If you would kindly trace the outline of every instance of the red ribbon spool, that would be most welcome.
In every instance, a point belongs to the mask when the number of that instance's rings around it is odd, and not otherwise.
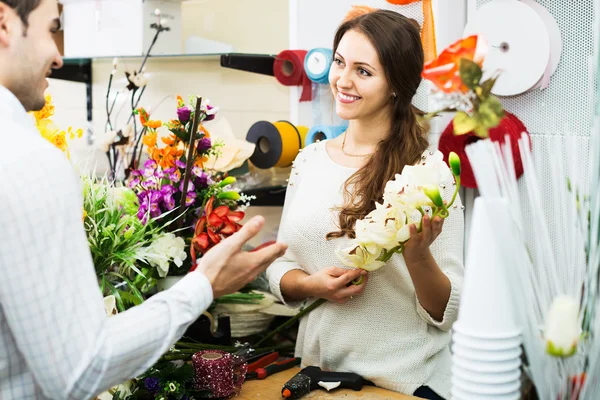
[[[306,50],[284,50],[276,56],[273,67],[274,74],[279,83],[283,84],[285,86],[302,86],[302,93],[299,101],[312,101],[312,83],[306,74],[304,68],[304,62],[307,52]]]
[[[448,157],[450,152],[454,152],[461,158],[461,185],[470,188],[477,188],[477,185],[472,168],[466,154],[465,147],[472,143],[482,139],[472,132],[462,135],[454,135],[453,120],[443,132],[440,138],[438,147],[439,151],[443,153],[445,162],[448,163]],[[529,134],[524,124],[514,115],[505,111],[505,115],[498,126],[489,130],[489,138],[491,141],[504,143],[506,134],[509,136],[514,162],[514,167],[518,179],[523,173],[523,167],[518,145],[518,141],[523,133]]]

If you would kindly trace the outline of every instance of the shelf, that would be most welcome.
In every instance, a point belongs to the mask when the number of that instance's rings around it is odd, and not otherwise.
[[[275,59],[275,55],[265,54],[225,53],[207,53],[203,54],[167,54],[151,55],[147,58],[158,61],[168,60],[189,61],[197,60],[202,61],[220,61],[222,67],[240,70],[273,76],[273,64]],[[129,56],[109,56],[82,58],[73,58],[67,57],[63,58],[64,66],[60,69],[53,71],[51,78],[84,83],[91,84],[92,78],[92,64],[94,61],[103,62],[111,62],[115,58],[122,60],[141,60],[145,57],[142,55],[133,55]]]
[[[250,189],[246,189],[242,190],[243,194],[256,196],[256,199],[252,200],[249,204],[253,207],[258,206],[283,206],[285,199],[286,192],[287,186],[269,186],[265,187]]]
[[[91,84],[92,80],[92,64],[90,59],[82,58],[63,59],[64,64],[62,68],[52,71],[50,78],[70,81]]]

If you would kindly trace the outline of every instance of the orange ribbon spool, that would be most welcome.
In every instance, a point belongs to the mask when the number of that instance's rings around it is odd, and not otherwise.
[[[421,37],[425,58],[425,62],[428,62],[437,58],[436,40],[435,33],[434,14],[433,16],[432,0],[387,0],[390,3],[396,5],[408,5],[420,1],[422,1],[422,7],[424,19],[423,25],[421,31]]]

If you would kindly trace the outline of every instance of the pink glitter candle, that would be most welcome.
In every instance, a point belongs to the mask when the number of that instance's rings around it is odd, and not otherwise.
[[[232,397],[239,394],[247,371],[247,364],[239,357],[227,352],[216,350],[205,350],[196,353],[191,357],[195,372],[195,377],[194,382],[197,390],[209,390],[214,398]]]

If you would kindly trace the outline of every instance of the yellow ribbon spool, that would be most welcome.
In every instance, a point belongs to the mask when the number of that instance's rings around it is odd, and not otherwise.
[[[310,129],[309,127],[305,126],[297,126],[296,129],[298,130],[301,140],[301,148],[304,148],[305,146],[305,141],[307,134]]]
[[[272,124],[276,127],[280,134],[283,146],[281,155],[275,166],[278,167],[289,167],[297,156],[302,146],[302,137],[298,129],[291,123],[287,121],[278,121]]]

